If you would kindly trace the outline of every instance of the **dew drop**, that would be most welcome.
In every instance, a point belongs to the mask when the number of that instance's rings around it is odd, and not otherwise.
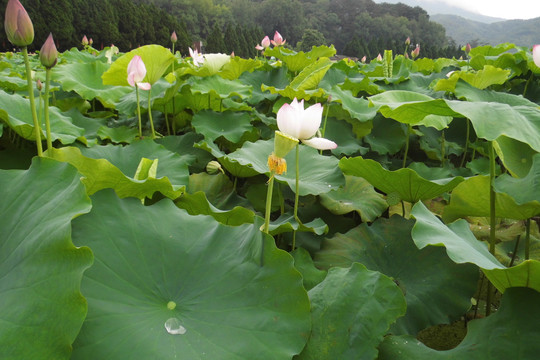
[[[187,330],[181,325],[179,319],[178,319],[174,317],[173,318],[169,318],[164,324],[165,328],[169,334],[174,335],[181,335],[185,334]]]

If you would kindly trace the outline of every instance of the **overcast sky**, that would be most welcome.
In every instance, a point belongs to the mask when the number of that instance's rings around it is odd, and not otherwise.
[[[430,0],[433,1],[443,1],[448,4],[461,7],[470,11],[476,12],[488,16],[509,19],[529,19],[537,17],[540,17],[540,1],[536,0]]]

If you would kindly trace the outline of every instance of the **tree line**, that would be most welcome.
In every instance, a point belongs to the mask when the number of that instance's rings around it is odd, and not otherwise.
[[[80,45],[83,34],[93,40],[93,47],[99,48],[113,44],[123,52],[150,43],[171,47],[170,34],[175,30],[179,39],[176,48],[184,55],[193,42],[202,41],[206,52],[232,52],[243,57],[253,57],[256,53],[255,46],[266,35],[272,36],[277,29],[287,41],[287,45],[297,50],[307,51],[314,45],[334,45],[340,55],[373,58],[388,48],[399,54],[405,51],[405,38],[410,37],[413,47],[418,43],[422,48],[421,56],[436,57],[461,56],[460,46],[448,38],[442,25],[430,21],[427,12],[419,7],[413,7],[403,4],[376,3],[371,0],[91,0],[21,0],[33,20],[35,31],[34,49],[38,49],[51,31],[61,51]],[[11,48],[2,31],[0,41],[6,51]],[[4,10],[8,0],[0,0]]]

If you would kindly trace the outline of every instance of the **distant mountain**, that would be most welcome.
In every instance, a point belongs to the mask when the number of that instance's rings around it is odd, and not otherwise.
[[[459,7],[453,6],[441,1],[423,0],[373,0],[377,3],[396,3],[400,2],[413,7],[419,6],[428,12],[431,21],[439,23],[445,27],[447,36],[451,37],[459,45],[464,45],[468,43],[476,45],[484,45],[488,44],[493,45],[508,42],[521,46],[531,46],[540,42],[538,31],[540,27],[540,18],[525,20],[507,20],[499,18],[490,17],[468,11]]]
[[[430,16],[438,14],[443,14],[456,15],[474,21],[486,23],[492,23],[506,20],[505,19],[486,16],[466,10],[457,6],[453,6],[441,1],[419,0],[373,0],[377,3],[402,3],[415,8],[417,6],[423,8]]]
[[[474,43],[474,45],[483,45],[487,44],[494,45],[507,42],[529,47],[539,42],[538,31],[540,27],[540,18],[525,20],[510,20],[497,22],[489,24],[470,20],[454,15],[439,15],[430,16],[430,20],[440,23],[445,27],[447,36],[455,40],[458,45],[464,45],[468,43]]]

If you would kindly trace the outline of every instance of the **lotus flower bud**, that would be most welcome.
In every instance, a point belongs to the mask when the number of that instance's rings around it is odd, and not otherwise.
[[[261,42],[261,46],[264,48],[268,48],[270,46],[271,42],[268,36],[265,36]]]
[[[45,68],[49,69],[53,67],[57,62],[58,53],[51,32],[42,47],[39,56],[41,63]]]
[[[469,54],[471,50],[471,46],[470,43],[467,43],[466,48],[465,46],[465,50],[466,54]]]
[[[29,45],[33,42],[34,36],[34,30],[32,22],[27,12],[20,2],[19,0],[9,0],[6,9],[4,26],[5,24],[5,29],[8,40],[15,46],[24,47]]]
[[[420,45],[418,44],[416,44],[416,48],[411,52],[411,55],[413,59],[416,59],[416,56],[417,58],[420,52]]]
[[[272,41],[270,42],[275,46],[280,46],[285,44],[286,42],[286,40],[284,40],[281,34],[277,31],[275,31],[274,37]]]
[[[172,43],[176,43],[178,40],[177,35],[175,31],[173,31],[170,38]]]
[[[43,85],[40,79],[37,79],[36,82],[36,87],[38,91],[41,91],[43,87]]]
[[[536,66],[539,67],[540,67],[540,45],[534,45],[533,48],[533,60]]]
[[[206,169],[207,173],[211,175],[215,174],[219,172],[225,173],[224,172],[224,171],[221,166],[221,165],[218,161],[212,160],[207,164]]]
[[[407,37],[406,42],[405,40],[405,45],[409,46],[411,42],[410,37]]]
[[[93,43],[93,39],[91,37],[88,41],[88,45],[89,43],[90,47]]]
[[[83,46],[87,46],[89,43],[88,39],[86,35],[84,35],[81,42]]]
[[[365,55],[361,58],[361,62],[364,63],[366,62],[367,58],[367,56]]]

